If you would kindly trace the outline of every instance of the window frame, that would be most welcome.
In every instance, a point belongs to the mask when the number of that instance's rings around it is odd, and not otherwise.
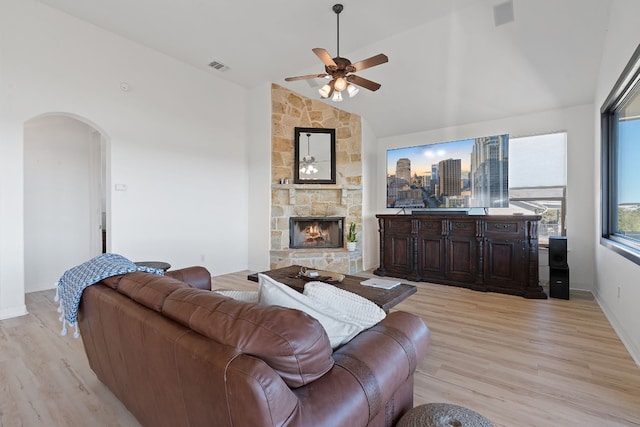
[[[634,239],[630,239],[616,233],[616,225],[618,205],[617,200],[617,172],[616,155],[618,146],[617,123],[618,112],[621,106],[625,105],[629,98],[640,92],[640,45],[638,45],[631,58],[600,109],[601,119],[601,229],[600,244],[640,266],[640,244]]]

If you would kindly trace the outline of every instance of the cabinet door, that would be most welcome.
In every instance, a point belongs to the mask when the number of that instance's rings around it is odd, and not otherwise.
[[[527,248],[524,240],[525,234],[523,222],[515,220],[511,221],[487,222],[486,230],[484,274],[486,283],[492,287],[516,290],[523,290],[527,283]]]
[[[478,259],[477,255],[476,224],[475,220],[451,220],[449,224],[449,230],[446,247],[447,260],[446,273],[446,277],[451,280],[471,284],[475,283],[478,269],[477,268]]]
[[[393,276],[394,274],[402,277],[410,274],[412,270],[412,247],[411,220],[385,220],[385,240],[384,263],[387,274]]]
[[[526,278],[526,265],[524,265],[525,257],[525,250],[523,242],[515,240],[509,240],[487,239],[485,246],[486,250],[485,265],[485,281],[492,287],[519,289],[524,289],[527,283]]]
[[[448,279],[460,282],[469,283],[475,283],[477,271],[476,264],[477,264],[476,247],[476,242],[468,239],[449,238],[447,242],[447,268],[446,275]]]
[[[443,221],[438,219],[432,220],[420,220],[418,224],[418,248],[417,267],[419,276],[424,279],[439,279],[445,277],[446,264],[445,251],[445,239],[442,232],[443,225]]]

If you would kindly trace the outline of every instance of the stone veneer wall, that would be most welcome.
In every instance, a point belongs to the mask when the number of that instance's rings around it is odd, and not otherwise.
[[[362,133],[360,116],[340,110],[318,100],[312,100],[273,83],[271,89],[272,111],[272,180],[271,203],[271,243],[270,260],[271,268],[278,268],[294,264],[298,264],[313,268],[345,273],[354,273],[362,270],[362,253],[359,241],[355,252],[349,252],[344,249],[289,249],[289,216],[345,217],[344,230],[346,243],[346,232],[349,224],[355,222],[359,236],[362,231]],[[336,128],[336,184],[293,184],[294,166],[294,127]],[[288,178],[291,184],[279,184],[280,178]]]

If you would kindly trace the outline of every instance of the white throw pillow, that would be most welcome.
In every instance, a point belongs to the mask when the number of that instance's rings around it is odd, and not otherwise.
[[[336,286],[322,282],[314,281],[306,284],[303,293],[314,301],[320,304],[330,305],[334,309],[346,315],[350,322],[358,324],[363,330],[371,327],[378,323],[386,317],[385,311],[371,301],[352,292],[347,291]]]
[[[257,303],[259,298],[258,297],[258,291],[249,291],[227,290],[216,290],[214,292],[234,299],[240,301],[244,302]]]
[[[327,334],[332,347],[335,348],[347,342],[357,335],[363,328],[338,311],[323,303],[313,300],[291,288],[263,274],[259,274],[259,303],[262,305],[276,305],[300,310],[315,318],[322,326],[325,330]]]

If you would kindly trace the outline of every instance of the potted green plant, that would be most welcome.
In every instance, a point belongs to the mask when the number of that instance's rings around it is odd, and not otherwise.
[[[355,223],[351,223],[348,230],[347,237],[347,250],[350,251],[355,251],[356,247],[357,237],[356,229],[356,225]]]

